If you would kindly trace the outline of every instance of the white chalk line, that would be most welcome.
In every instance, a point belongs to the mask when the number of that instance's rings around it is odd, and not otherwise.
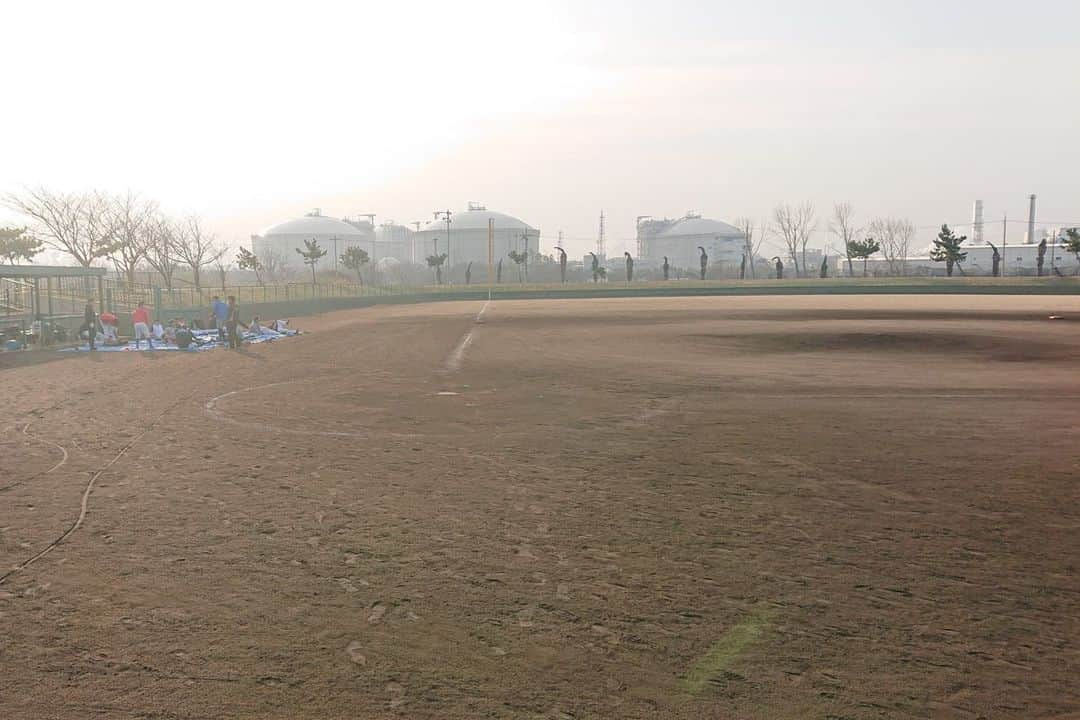
[[[124,445],[118,453],[103,466],[93,473],[87,482],[80,501],[80,510],[77,517],[70,527],[61,535],[50,543],[42,550],[28,559],[20,563],[0,577],[0,584],[4,583],[10,577],[22,571],[49,553],[74,533],[82,526],[88,511],[89,499],[98,478],[118,461],[141,439],[146,436],[163,417],[182,401],[178,401],[165,409],[141,432]],[[65,450],[64,462],[67,458]]]
[[[54,465],[48,469],[37,473],[25,479],[0,487],[0,492],[6,491],[42,476],[47,475],[58,469],[66,463],[69,457],[68,452],[64,447],[54,442],[33,435],[28,432],[32,423],[27,423],[22,430],[22,434],[28,438],[36,442],[48,445],[57,449],[61,452],[61,459]]]
[[[305,436],[318,436],[371,439],[371,434],[367,432],[308,430],[297,428],[288,428],[262,422],[254,422],[239,420],[229,416],[219,407],[219,403],[231,397],[270,388],[314,380],[322,377],[299,380],[292,380],[247,387],[235,390],[210,398],[204,405],[205,412],[213,419],[241,427],[287,434]],[[418,438],[419,434],[399,433],[387,433],[390,437],[401,438]]]
[[[474,330],[470,329],[462,338],[458,344],[450,354],[444,364],[444,370],[449,373],[457,372],[461,368],[467,348],[472,344]],[[484,322],[483,317],[491,301],[491,290],[489,289],[487,299],[474,319],[474,324],[481,324]]]
[[[252,386],[230,391],[210,398],[204,405],[205,413],[217,421],[252,429],[293,435],[356,438],[371,438],[370,432],[362,432],[310,430],[298,428],[288,428],[267,423],[244,421],[231,417],[222,410],[220,404],[229,398],[239,395],[301,382],[311,379],[285,381]],[[446,371],[453,372],[458,370],[473,339],[473,332],[471,328],[462,338],[443,364]],[[491,302],[492,294],[489,288],[488,297],[474,319],[474,324],[482,324],[484,316]],[[418,438],[419,434],[391,433],[391,437],[406,438]]]
[[[473,334],[471,330],[465,334],[465,335],[448,357],[445,363],[445,370],[449,372],[455,372],[460,369],[465,353],[472,341]]]

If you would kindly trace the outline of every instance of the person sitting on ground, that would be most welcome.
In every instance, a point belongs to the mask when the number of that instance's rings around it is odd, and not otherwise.
[[[176,345],[181,349],[188,349],[195,341],[194,335],[188,328],[181,325],[179,328],[175,329],[175,333],[174,340]]]
[[[251,322],[248,326],[248,330],[256,335],[260,335],[264,334],[265,328],[261,325],[259,315],[254,315]]]
[[[163,326],[160,321],[153,323],[151,330],[153,338],[159,341],[162,341],[166,339],[166,331],[164,326]]]
[[[103,312],[99,317],[102,330],[104,344],[112,346],[121,344],[118,337],[118,317],[114,314],[110,312]]]
[[[175,343],[178,330],[181,326],[181,324],[178,320],[174,318],[162,329],[161,339],[168,343]]]

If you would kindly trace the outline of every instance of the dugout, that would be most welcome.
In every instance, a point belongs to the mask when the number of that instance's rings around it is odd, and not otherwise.
[[[52,341],[56,328],[63,327],[69,331],[75,330],[82,321],[84,305],[88,299],[95,300],[99,313],[105,309],[104,283],[107,272],[105,268],[31,265],[0,265],[0,328],[5,340],[19,339],[25,342],[28,337],[37,343],[47,344]]]

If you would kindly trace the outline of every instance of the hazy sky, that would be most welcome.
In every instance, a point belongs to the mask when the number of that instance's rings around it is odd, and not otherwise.
[[[318,206],[331,215],[377,212],[379,220],[426,220],[437,207],[461,208],[471,199],[524,218],[552,239],[561,228],[575,254],[593,245],[600,209],[608,215],[612,251],[632,237],[635,215],[680,215],[689,208],[729,222],[739,216],[766,217],[777,202],[812,200],[824,217],[834,201],[850,201],[864,220],[879,214],[904,215],[924,227],[919,242],[928,243],[935,224],[970,222],[972,200],[983,198],[989,220],[1026,217],[1026,195],[1039,194],[1041,220],[1080,222],[1080,6],[1076,0],[762,0],[730,2],[257,2],[41,2],[6,3],[0,61],[4,109],[0,116],[0,192],[40,183],[59,189],[135,189],[157,198],[173,212],[200,212],[223,237],[241,242],[262,227]],[[833,241],[823,230],[815,246]]]

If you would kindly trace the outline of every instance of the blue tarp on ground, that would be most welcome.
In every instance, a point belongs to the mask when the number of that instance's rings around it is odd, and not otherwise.
[[[220,342],[217,330],[192,330],[196,342],[183,350],[174,344],[154,340],[153,351],[171,351],[198,352],[228,347],[227,342]],[[243,332],[241,336],[244,344],[259,344],[298,335],[300,331],[292,330],[281,332],[265,329],[261,333]],[[138,349],[133,340],[124,345],[106,345],[98,343],[94,350],[98,352],[124,352],[147,351],[151,349],[146,341],[140,341]],[[58,352],[89,352],[89,344],[84,344],[79,346],[62,349]]]

